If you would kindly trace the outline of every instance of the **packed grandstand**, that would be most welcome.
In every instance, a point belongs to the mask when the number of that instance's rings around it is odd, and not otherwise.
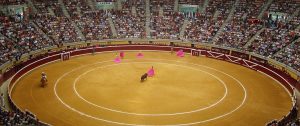
[[[166,39],[188,41],[196,43],[202,43],[216,45],[220,47],[233,48],[240,51],[247,51],[273,59],[282,63],[300,72],[300,41],[299,37],[300,21],[300,0],[0,0],[0,41],[1,45],[0,50],[0,65],[13,61],[19,60],[23,55],[33,51],[39,50],[54,46],[59,46],[65,43],[72,43],[81,41],[85,41],[109,39]],[[25,113],[13,112],[8,112],[1,110],[0,113],[2,125],[38,124],[28,118]],[[272,121],[269,125],[299,125],[299,121],[294,121],[295,112],[291,112],[293,117],[289,117],[283,122]],[[19,13],[12,9],[12,7],[18,8],[20,5],[22,9]],[[102,4],[114,5],[112,7],[99,6]]]

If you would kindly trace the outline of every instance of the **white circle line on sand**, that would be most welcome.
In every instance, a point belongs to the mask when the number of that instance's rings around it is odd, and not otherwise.
[[[238,82],[239,84],[243,89],[244,93],[244,97],[242,103],[237,107],[233,110],[217,117],[201,121],[189,123],[176,124],[164,125],[160,125],[163,126],[187,126],[192,125],[199,124],[211,121],[216,120],[220,118],[224,117],[233,113],[243,106],[247,98],[247,92],[245,88],[241,82],[239,80],[228,74],[219,70],[207,66],[191,63],[187,63],[190,64],[198,66],[203,66],[203,67],[217,71],[226,75]],[[56,88],[59,81],[69,73],[78,69],[82,68],[83,67],[79,67],[77,68],[72,70],[66,73],[59,77],[55,83],[54,87],[54,91],[55,95],[60,102],[65,106],[71,110],[80,114],[81,115],[97,120],[103,121],[109,123],[120,125],[133,126],[157,126],[155,125],[151,125],[133,124],[125,123],[113,121],[108,120],[95,117],[84,113],[73,108],[67,104],[62,101],[59,97],[56,91]],[[172,61],[175,62],[173,60],[159,59],[146,59],[149,60],[168,61]],[[93,64],[95,64],[102,63],[100,62],[96,63]],[[182,62],[180,61],[175,61],[178,62]],[[110,61],[106,61],[104,62],[108,62]],[[187,62],[183,62],[181,63],[185,63]],[[110,62],[112,62],[111,60]],[[91,65],[93,65],[92,63]]]
[[[96,107],[114,112],[125,114],[143,116],[172,116],[176,115],[189,114],[205,110],[211,108],[215,106],[224,100],[228,93],[228,89],[225,83],[225,82],[215,75],[212,74],[206,71],[186,66],[175,64],[168,63],[154,62],[131,62],[127,63],[124,63],[109,65],[98,67],[92,69],[87,71],[80,75],[76,78],[73,84],[73,89],[76,95],[85,102]],[[208,106],[194,110],[185,112],[170,113],[152,114],[145,114],[129,112],[117,110],[101,106],[91,102],[82,97],[78,92],[76,88],[76,85],[79,79],[83,76],[87,74],[92,71],[97,70],[95,69],[100,69],[112,66],[120,65],[125,64],[131,64],[133,63],[141,63],[139,64],[146,63],[150,63],[163,64],[172,65],[180,67],[182,67],[198,71],[200,71],[214,77],[216,79],[220,82],[221,82],[225,90],[225,91],[222,97],[216,102]]]

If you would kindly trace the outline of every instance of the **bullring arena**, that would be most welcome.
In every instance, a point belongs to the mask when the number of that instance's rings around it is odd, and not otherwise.
[[[63,61],[60,59],[54,62],[48,63],[30,71],[15,83],[11,93],[12,100],[22,110],[29,110],[43,121],[53,125],[71,125],[75,124],[82,125],[201,125],[263,125],[270,120],[275,118],[279,118],[283,115],[287,114],[292,106],[292,100],[288,90],[272,77],[260,72],[256,71],[254,67],[248,66],[249,68],[228,62],[199,55],[193,56],[187,52],[184,57],[179,57],[167,50],[172,48],[165,46],[152,46],[146,45],[128,46],[116,46],[115,49],[130,49],[125,52],[125,56],[120,63],[116,63],[112,60],[123,50],[105,51],[94,54],[90,53],[84,54],[87,50],[91,51],[92,49],[79,49],[71,51],[71,56],[69,60]],[[148,70],[152,66],[154,66],[156,76],[150,77],[144,82],[140,82],[140,76]],[[47,88],[40,88],[40,73],[46,72],[49,79]],[[135,57],[139,53],[143,53],[144,57],[140,58]],[[133,50],[130,48],[145,49],[149,48],[153,50]],[[100,50],[109,48],[114,49],[114,47],[96,48],[96,50]],[[182,48],[174,48],[175,52]]]
[[[300,0],[0,0],[0,126],[126,126],[259,126],[300,126],[299,102],[300,92]]]

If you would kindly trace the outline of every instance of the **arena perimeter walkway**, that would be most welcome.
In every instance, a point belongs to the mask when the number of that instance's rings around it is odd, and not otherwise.
[[[39,119],[53,125],[84,125],[88,126],[97,125],[113,126],[118,125],[198,125],[211,126],[220,125],[243,126],[261,126],[273,119],[278,119],[289,112],[291,105],[291,98],[284,88],[274,80],[265,75],[241,66],[218,60],[202,57],[194,57],[187,55],[183,58],[177,57],[166,52],[144,52],[144,58],[139,59],[135,56],[138,52],[125,52],[125,58],[118,64],[113,62],[116,53],[104,53],[71,58],[71,60],[55,62],[41,67],[34,70],[19,80],[12,93],[12,98],[19,107],[24,110],[26,109],[36,114]],[[152,65],[155,69],[156,75],[141,83],[140,78]],[[46,72],[49,80],[49,85],[45,88],[41,88],[39,84],[41,71]]]

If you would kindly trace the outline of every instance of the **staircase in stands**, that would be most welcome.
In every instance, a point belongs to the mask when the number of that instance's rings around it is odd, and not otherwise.
[[[96,6],[95,8],[96,5],[96,2],[93,0],[87,0],[87,4],[91,7],[92,10],[96,10]]]
[[[217,39],[219,36],[220,35],[224,32],[224,28],[233,17],[235,10],[236,6],[239,2],[239,0],[236,0],[235,3],[231,9],[229,15],[228,16],[219,29],[214,37],[213,36],[212,42],[215,44],[217,40]]]
[[[117,32],[114,24],[110,15],[108,18],[109,23],[113,36],[113,37],[117,37]]]
[[[180,32],[180,39],[183,39],[184,38],[184,34],[187,26],[189,22],[190,21],[186,18],[185,18],[181,29]]]
[[[174,12],[177,12],[179,7],[179,0],[175,0],[174,3]]]
[[[261,32],[262,32],[266,29],[264,28],[260,29],[259,31],[257,31],[255,35],[251,38],[250,39],[244,46],[244,48],[248,48],[248,46],[250,46],[257,36],[259,36]]]
[[[82,32],[76,24],[76,22],[75,24],[73,20],[72,22],[70,15],[67,10],[63,2],[63,0],[58,0],[59,3],[63,13],[71,22],[73,27],[74,27],[76,32],[79,36],[78,36],[82,41],[86,40],[85,37]]]
[[[151,37],[150,32],[150,0],[146,0],[146,21],[145,25],[146,33],[147,38],[150,38]]]
[[[49,38],[49,36],[41,30],[39,26],[32,21],[30,21],[30,25],[31,23],[33,25],[36,30],[37,28],[37,31],[41,34],[48,40],[53,42],[53,40]]]

